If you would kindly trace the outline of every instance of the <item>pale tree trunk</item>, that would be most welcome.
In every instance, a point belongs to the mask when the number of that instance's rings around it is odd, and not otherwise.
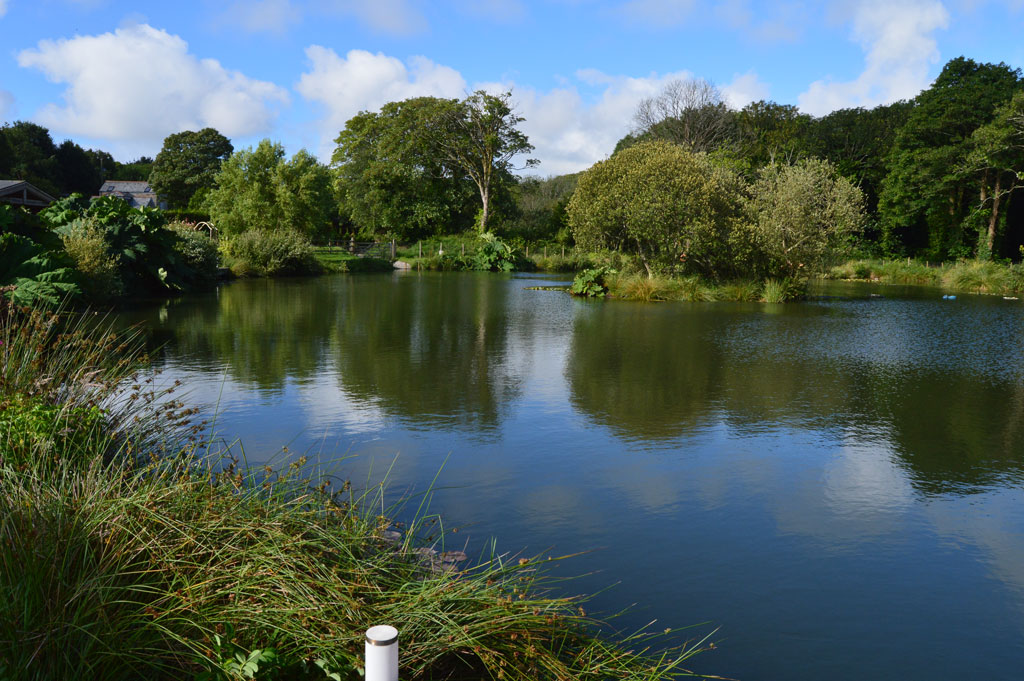
[[[482,210],[479,228],[480,233],[482,234],[487,232],[487,228],[489,213],[489,193],[481,189]]]
[[[1001,197],[1000,193],[1001,185],[1001,173],[997,173],[993,196],[993,206],[989,221],[986,240],[990,261],[993,256],[994,241],[999,213],[999,208]]]

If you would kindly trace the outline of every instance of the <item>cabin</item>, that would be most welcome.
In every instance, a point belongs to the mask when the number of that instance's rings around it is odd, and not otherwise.
[[[38,212],[54,201],[54,197],[36,187],[27,181],[19,180],[0,180],[0,202],[21,206],[33,212]]]
[[[148,207],[166,209],[168,204],[160,198],[147,181],[133,181],[111,180],[104,182],[99,191],[98,196],[115,196],[126,201],[134,208]]]

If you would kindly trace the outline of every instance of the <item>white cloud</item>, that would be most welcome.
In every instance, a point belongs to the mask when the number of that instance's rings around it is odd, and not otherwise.
[[[413,5],[409,0],[326,0],[324,6],[328,12],[353,16],[374,30],[379,32],[400,35],[407,35],[425,30],[427,26],[426,18]]]
[[[15,98],[13,94],[5,90],[0,90],[0,123],[1,123],[7,120],[9,115],[13,114]]]
[[[752,102],[769,99],[770,89],[768,84],[761,82],[755,72],[751,71],[744,74],[736,74],[732,82],[720,88],[727,103],[736,110]]]
[[[631,20],[656,27],[671,27],[680,25],[688,19],[696,6],[696,0],[630,0],[619,9]]]
[[[530,156],[542,160],[538,172],[545,175],[580,171],[611,154],[617,141],[630,132],[637,104],[644,98],[656,95],[672,80],[693,77],[686,71],[637,77],[614,75],[591,69],[581,70],[559,87],[544,91],[510,82],[473,83],[470,88],[459,71],[417,56],[406,62],[384,54],[353,50],[342,56],[325,47],[311,45],[306,52],[312,68],[302,75],[295,89],[304,99],[322,104],[325,114],[317,124],[320,137],[319,156],[326,161],[333,150],[333,142],[349,118],[361,111],[378,109],[385,103],[420,96],[462,98],[468,90],[482,89],[495,94],[511,90],[516,110],[525,118],[522,128],[536,149]],[[737,77],[726,89],[732,100],[742,104],[766,96],[767,87],[749,73]]]
[[[421,96],[460,98],[465,94],[466,83],[462,76],[452,68],[436,64],[424,57],[413,57],[407,64],[396,58],[360,50],[351,50],[343,58],[331,49],[315,45],[306,49],[306,54],[312,65],[312,70],[302,74],[295,88],[306,100],[320,103],[326,109],[326,115],[320,122],[321,141],[320,156],[327,159],[333,146],[333,140],[344,127],[347,120],[360,111],[378,109],[386,103]]]
[[[933,32],[949,26],[949,14],[941,2],[934,0],[918,0],[902,3],[885,0],[868,0],[855,7],[853,18],[853,37],[865,49],[865,69],[856,80],[845,82],[817,80],[798,98],[800,110],[819,116],[840,108],[859,106],[872,106],[914,96],[930,84],[929,66],[938,61],[939,55]]]
[[[240,28],[249,32],[283,33],[292,25],[299,22],[301,18],[301,11],[288,0],[260,0],[256,1],[238,0],[228,7],[220,19],[220,23],[235,28]]]
[[[573,83],[543,93],[532,88],[504,84],[502,89],[511,89],[518,110],[525,119],[522,128],[536,149],[530,156],[541,160],[538,172],[545,176],[580,171],[610,155],[618,140],[631,131],[636,106],[642,99],[657,95],[669,81],[693,77],[688,71],[641,77],[614,76],[590,69],[578,71],[576,77],[581,84],[601,88],[599,96],[588,102]]]
[[[40,69],[52,82],[65,83],[65,107],[50,103],[34,115],[34,120],[60,133],[111,141],[114,152],[124,154],[153,153],[168,133],[211,126],[230,137],[268,132],[276,114],[275,105],[288,102],[287,92],[273,83],[251,79],[238,72],[227,70],[214,59],[200,59],[189,52],[185,40],[147,25],[136,25],[100,35],[41,42],[34,48],[18,53],[19,66]]]
[[[8,0],[0,0],[0,17],[2,17],[6,14],[8,7]]]

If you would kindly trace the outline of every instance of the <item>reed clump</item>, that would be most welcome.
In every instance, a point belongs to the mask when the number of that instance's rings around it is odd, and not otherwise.
[[[141,359],[131,333],[119,334],[97,324],[15,310],[0,314],[0,365],[4,394],[0,417],[12,422],[0,459],[0,607],[0,678],[15,680],[62,678],[101,679],[359,679],[364,629],[386,621],[398,627],[401,634],[403,679],[647,679],[685,676],[684,663],[702,648],[703,640],[667,648],[659,636],[643,632],[612,639],[601,634],[580,599],[552,596],[541,558],[507,557],[490,547],[473,563],[454,550],[440,520],[420,506],[405,526],[394,521],[407,509],[386,504],[382,484],[359,491],[348,482],[309,475],[302,457],[281,467],[248,468],[239,463],[240,450],[204,439],[202,424],[189,424],[190,413],[136,372]],[[34,362],[32,346],[49,362]]]

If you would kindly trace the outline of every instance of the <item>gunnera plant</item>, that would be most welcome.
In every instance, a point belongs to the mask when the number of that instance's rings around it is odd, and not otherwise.
[[[124,288],[120,274],[120,257],[109,252],[109,245],[105,237],[106,229],[93,217],[83,217],[75,220],[66,228],[61,236],[65,250],[73,261],[81,277],[83,292],[88,299],[95,301],[103,301],[123,296]]]

